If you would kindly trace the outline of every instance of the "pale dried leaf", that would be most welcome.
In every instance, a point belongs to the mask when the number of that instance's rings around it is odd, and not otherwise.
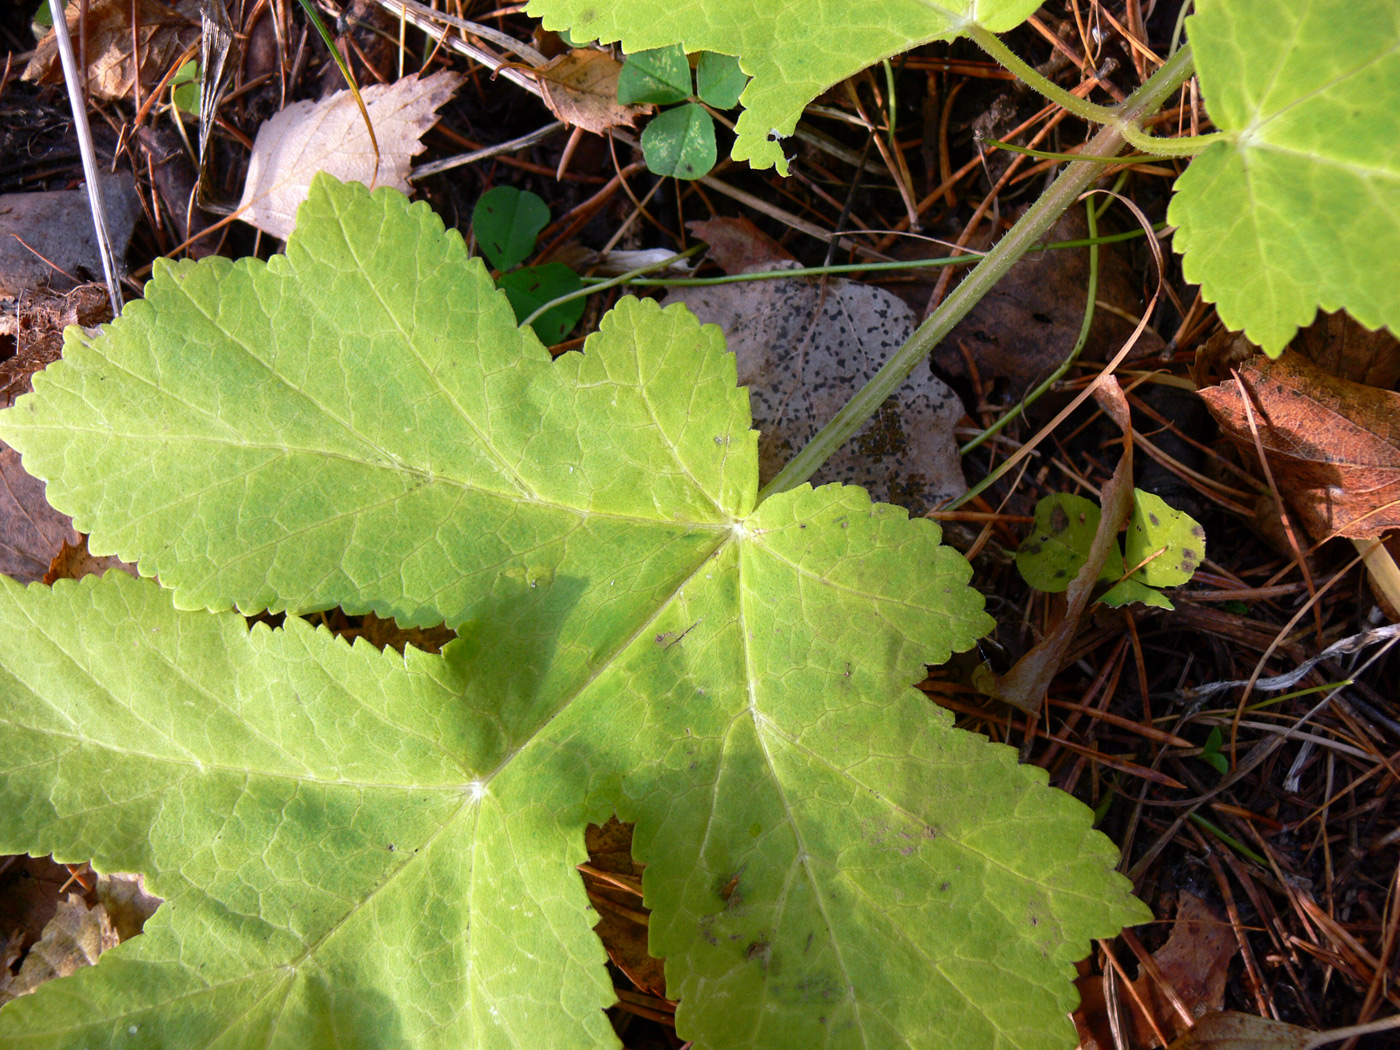
[[[145,923],[163,902],[162,899],[147,892],[143,874],[111,873],[98,876],[95,893],[101,907],[105,908],[119,939],[123,941],[142,932]]]
[[[638,117],[651,113],[655,107],[647,104],[624,105],[617,100],[617,82],[622,65],[606,53],[590,49],[578,49],[562,55],[535,71],[545,105],[563,122],[600,135],[612,127],[633,126]]]
[[[0,992],[0,1003],[31,993],[48,980],[70,975],[82,967],[94,965],[102,952],[116,946],[119,941],[103,907],[99,905],[89,909],[78,894],[69,894],[67,900],[59,902],[53,919],[46,925],[42,938],[31,947],[18,972]]]
[[[285,239],[294,227],[296,210],[307,197],[312,178],[322,170],[344,181],[360,181],[374,188],[388,186],[407,192],[411,158],[423,150],[421,137],[437,120],[436,113],[463,80],[458,74],[442,71],[424,78],[406,77],[390,85],[374,85],[361,91],[379,147],[379,163],[376,171],[373,145],[361,112],[348,88],[318,102],[304,101],[290,104],[262,125],[255,141],[240,207],[241,219],[272,235]]]
[[[664,301],[685,303],[701,321],[719,324],[737,360],[739,382],[749,388],[754,424],[759,430],[760,479],[766,483],[818,431],[906,340],[915,328],[912,310],[885,290],[840,278],[817,282],[791,277],[675,290]],[[918,515],[967,490],[952,429],[965,412],[958,397],[925,366],[918,368],[847,445],[837,451],[812,478],[814,484],[837,481],[865,486],[876,499],[902,505]]]
[[[1208,1015],[1194,1028],[1174,1040],[1168,1050],[1304,1050],[1318,1033],[1267,1018],[1237,1012],[1219,1012]]]

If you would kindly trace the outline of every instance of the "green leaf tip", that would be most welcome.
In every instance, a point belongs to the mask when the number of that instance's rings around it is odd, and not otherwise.
[[[0,846],[145,872],[167,901],[143,933],[91,968],[0,1009],[0,1044],[18,1047],[386,1047],[617,1047],[602,1009],[614,996],[576,865],[585,859],[582,826],[613,811],[635,823],[654,955],[664,957],[680,1035],[712,1050],[950,1046],[1058,1050],[1072,1045],[1073,963],[1090,941],[1147,918],[1087,809],[1005,748],[958,729],[912,685],[991,628],[965,559],[941,543],[940,528],[849,486],[800,487],[757,504],[757,439],[721,333],[684,310],[624,298],[578,352],[552,361],[456,234],[398,194],[318,179],[283,257],[162,267],[139,301],[99,337],[79,339],[0,420],[0,430],[103,547],[135,559],[161,583],[115,575],[50,589],[0,582]],[[249,628],[230,608],[318,609],[337,604],[456,628],[442,655],[380,653],[289,617],[282,629]]]
[[[1260,4],[1245,0],[1201,0],[1186,22],[1205,102],[1214,122],[1231,140],[1210,145],[1178,180],[1168,215],[1186,279],[1201,285],[1203,298],[1215,303],[1221,319],[1275,356],[1317,312],[1344,309],[1365,326],[1400,332],[1400,158],[1393,145],[1400,137],[1400,9],[1390,0],[1357,0],[1338,18],[1336,9],[1302,0]]]
[[[740,99],[744,108],[737,122],[733,157],[757,168],[775,167],[784,175],[789,170],[782,139],[792,134],[805,106],[826,89],[865,68],[924,43],[954,39],[976,24],[998,33],[1014,28],[1037,9],[1037,0],[866,0],[860,3],[811,3],[799,10],[761,0],[708,0],[681,7],[663,0],[529,0],[527,12],[541,19],[546,29],[567,29],[574,37],[621,43],[628,54],[679,45],[687,52],[705,51],[737,57],[743,72],[752,78]]]

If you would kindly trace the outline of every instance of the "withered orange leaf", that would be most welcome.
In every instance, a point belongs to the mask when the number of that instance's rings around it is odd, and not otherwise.
[[[124,99],[131,95],[137,78],[137,62],[134,57],[139,52],[139,77],[143,91],[153,89],[179,55],[200,38],[200,5],[197,0],[138,0],[94,0],[86,9],[87,90],[100,99]],[[64,83],[55,33],[51,30],[38,45],[23,74],[23,79],[49,85]],[[66,17],[70,34],[77,41],[82,7],[75,4],[68,7]]]
[[[557,58],[535,71],[545,105],[564,123],[600,134],[613,127],[634,125],[637,118],[652,112],[655,107],[645,104],[624,105],[617,100],[617,81],[622,65],[608,54],[590,49],[577,49]]]
[[[1257,355],[1238,366],[1239,383],[1232,379],[1199,391],[1222,430],[1250,455],[1257,449],[1240,387],[1249,397],[1259,439],[1278,487],[1314,541],[1337,536],[1368,540],[1400,525],[1400,394],[1334,377],[1299,355],[1287,351],[1276,361]]]

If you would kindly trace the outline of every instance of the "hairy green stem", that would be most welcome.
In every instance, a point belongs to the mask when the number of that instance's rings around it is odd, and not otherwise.
[[[1106,125],[1114,122],[1122,116],[1119,110],[1094,104],[1055,84],[1023,60],[993,32],[974,24],[965,33],[995,60],[1024,83],[1049,100],[1058,104],[1071,113],[1089,122]]]
[[[1120,126],[1155,112],[1194,71],[1189,47],[1184,47],[1175,54],[1116,110],[1113,124],[1105,126],[1083,149],[1084,160],[1069,165],[1049,188],[859,392],[833,418],[762,490],[760,498],[793,488],[805,481],[870,418],[933,349],[1029,248],[1042,238],[1054,223],[1103,173],[1101,158],[1114,156],[1126,144]]]
[[[1153,136],[1136,125],[1128,124],[1122,128],[1125,139],[1136,148],[1159,157],[1194,157],[1216,142],[1230,138],[1224,133],[1218,132],[1197,136],[1190,136],[1175,138],[1161,138]]]

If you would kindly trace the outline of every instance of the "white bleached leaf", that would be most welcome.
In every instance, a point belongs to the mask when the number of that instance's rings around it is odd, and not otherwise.
[[[360,181],[372,187],[390,186],[408,193],[408,175],[411,158],[423,150],[421,136],[437,121],[436,113],[462,81],[460,75],[441,71],[425,78],[405,77],[391,85],[375,85],[361,91],[379,147],[379,163],[376,171],[373,145],[358,106],[348,89],[317,102],[307,101],[292,103],[262,125],[255,141],[240,208],[240,218],[265,232],[284,239],[293,231],[296,209],[307,197],[313,176],[323,170],[344,181]]]

